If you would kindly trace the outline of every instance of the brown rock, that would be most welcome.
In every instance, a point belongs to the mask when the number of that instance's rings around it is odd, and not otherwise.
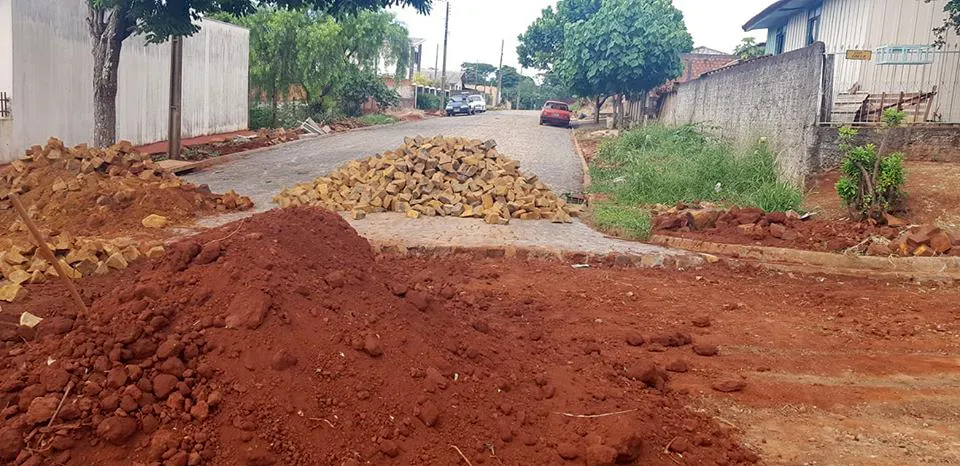
[[[399,447],[395,441],[387,439],[381,442],[379,449],[381,453],[390,458],[396,458],[400,453]]]
[[[666,366],[665,369],[668,371],[678,373],[684,373],[689,370],[688,365],[685,361],[681,360],[675,360]]]
[[[577,459],[580,455],[580,451],[575,444],[569,443],[562,443],[557,446],[557,452],[559,456],[563,459],[567,461],[571,461]]]
[[[173,339],[168,339],[159,345],[156,352],[157,357],[161,359],[166,359],[172,357],[179,357],[184,346],[177,340]]]
[[[59,397],[52,395],[51,396],[34,398],[31,402],[25,416],[25,420],[28,425],[33,425],[48,422],[54,414],[59,403]]]
[[[906,222],[899,218],[890,214],[884,214],[884,219],[887,226],[894,227],[901,227],[906,226]]]
[[[701,316],[695,318],[691,321],[692,325],[699,328],[705,328],[711,326],[711,318],[708,316]]]
[[[245,461],[247,466],[271,466],[277,462],[276,456],[272,453],[262,448],[257,447],[247,451],[244,453]]]
[[[786,222],[787,216],[785,212],[770,212],[765,215],[766,220],[772,224],[782,224]]]
[[[138,426],[137,421],[131,418],[125,417],[114,416],[104,419],[97,428],[97,434],[105,440],[115,445],[122,445],[136,433]]]
[[[377,335],[369,334],[365,337],[363,349],[366,353],[372,357],[379,357],[383,355],[383,351],[380,340],[380,339],[375,336]]]
[[[428,427],[434,427],[438,421],[439,415],[439,410],[435,404],[431,401],[426,401],[420,408],[418,416],[423,423]]]
[[[297,358],[282,348],[271,358],[270,367],[275,370],[282,371],[295,366],[298,362]]]
[[[212,241],[202,246],[202,247],[198,255],[193,259],[193,263],[197,265],[206,265],[214,262],[221,256],[223,249],[221,243],[218,241]]]
[[[175,376],[168,374],[160,374],[153,378],[152,385],[154,395],[159,399],[165,399],[170,393],[174,391],[179,381]]]
[[[125,385],[129,378],[126,368],[123,366],[119,366],[109,371],[107,375],[106,382],[107,387],[118,389]]]
[[[722,381],[719,381],[712,384],[712,388],[717,391],[727,393],[734,392],[738,392],[744,390],[747,386],[746,382],[739,380],[726,380]]]
[[[704,209],[700,210],[687,211],[687,224],[693,231],[701,231],[715,227],[717,219],[721,213],[717,210],[713,209]]]
[[[637,347],[641,346],[645,343],[645,339],[642,335],[635,333],[631,333],[626,336],[626,341],[629,346]]]
[[[182,360],[176,357],[172,357],[166,359],[160,364],[159,369],[162,373],[169,374],[174,376],[178,378],[182,377],[186,367]]]
[[[209,410],[209,405],[204,401],[200,401],[190,408],[190,413],[193,418],[197,420],[202,421],[208,418],[210,413]]]
[[[922,244],[915,248],[912,253],[914,256],[921,257],[932,257],[936,255],[936,251],[924,244]]]
[[[627,369],[625,374],[628,378],[642,382],[649,387],[658,389],[662,391],[669,380],[669,375],[652,363],[648,362],[644,363],[639,363]]]
[[[592,445],[586,449],[586,464],[589,466],[612,466],[616,464],[617,456],[617,451],[612,447],[604,445]]]
[[[665,347],[678,347],[687,345],[691,343],[692,339],[689,334],[680,332],[657,336],[651,339],[652,342],[657,343]]]
[[[12,426],[0,428],[0,461],[5,461],[12,462],[18,455],[25,446],[23,438],[23,433],[18,429]]]
[[[876,256],[883,257],[890,256],[892,253],[891,249],[888,245],[877,242],[873,242],[866,248],[866,255],[871,256]]]
[[[936,253],[943,254],[949,251],[953,246],[953,239],[950,234],[944,231],[939,231],[930,236],[929,245]]]
[[[262,324],[272,303],[271,297],[267,294],[260,290],[254,289],[245,289],[235,295],[228,308],[226,320],[226,327],[236,329],[246,329],[255,330]]]
[[[669,450],[673,452],[682,454],[687,452],[691,450],[692,446],[690,441],[684,437],[677,437],[671,442],[669,446]]]
[[[695,354],[702,356],[716,356],[719,352],[719,348],[715,345],[711,345],[699,344],[693,346],[693,350]]]
[[[769,226],[770,231],[770,235],[775,238],[784,239],[787,229],[787,227],[779,223],[774,223]]]
[[[422,311],[426,311],[429,306],[429,300],[428,296],[424,293],[418,290],[408,290],[405,296],[408,302],[410,302],[417,310]]]

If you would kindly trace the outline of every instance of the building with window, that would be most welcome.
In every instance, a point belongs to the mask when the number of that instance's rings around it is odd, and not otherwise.
[[[839,118],[873,122],[885,108],[894,106],[908,112],[908,121],[927,122],[960,122],[960,38],[949,32],[945,44],[939,48],[932,46],[936,40],[934,29],[944,24],[946,0],[778,0],[751,19],[743,27],[745,31],[767,30],[767,53],[776,55],[806,47],[816,42],[823,42],[834,67],[833,102],[848,106],[835,112]]]

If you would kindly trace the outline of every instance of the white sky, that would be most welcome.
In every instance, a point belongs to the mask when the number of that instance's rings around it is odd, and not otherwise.
[[[556,0],[451,0],[451,7],[447,70],[457,70],[462,62],[484,62],[498,66],[501,40],[505,40],[504,64],[520,68],[516,53],[517,37],[540,15],[540,11],[547,6],[556,4]],[[705,46],[729,53],[746,36],[756,37],[761,42],[766,40],[765,31],[754,31],[748,34],[742,30],[741,26],[775,0],[674,0],[674,5],[683,12],[688,29],[693,37],[695,46]],[[412,8],[392,8],[400,21],[406,24],[412,37],[425,39],[422,68],[434,67],[438,44],[440,48],[440,67],[442,67],[442,48],[446,0],[435,0],[433,11],[429,16],[418,15]],[[524,74],[533,75],[534,71],[524,70]]]

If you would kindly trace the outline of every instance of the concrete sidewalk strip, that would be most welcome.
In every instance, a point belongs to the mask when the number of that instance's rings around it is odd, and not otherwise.
[[[414,220],[392,213],[370,214],[363,220],[348,220],[357,231],[381,251],[426,256],[468,253],[492,257],[533,257],[584,263],[605,263],[624,266],[679,268],[697,267],[706,263],[703,255],[664,247],[609,238],[579,222],[562,225],[543,220],[516,221],[506,225],[490,225],[471,219],[444,217],[426,217]]]

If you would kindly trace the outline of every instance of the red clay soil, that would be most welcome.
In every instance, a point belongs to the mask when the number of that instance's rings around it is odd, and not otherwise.
[[[960,233],[960,192],[957,188],[960,184],[960,163],[948,163],[905,161],[904,166],[907,180],[905,188],[907,195],[906,212],[902,214],[903,219],[913,224],[935,224],[951,232]],[[839,178],[839,172],[835,170],[817,177],[808,191],[804,204],[805,208],[818,214],[820,218],[831,220],[845,219],[849,214],[837,194],[834,186]]]
[[[737,433],[708,416],[687,409],[689,389],[675,390],[673,376],[662,367],[677,358],[690,358],[690,335],[698,330],[683,318],[650,321],[636,313],[652,308],[635,294],[601,288],[595,297],[583,293],[623,271],[625,280],[658,289],[663,273],[591,269],[582,275],[563,265],[514,262],[417,261],[374,257],[368,244],[339,216],[320,210],[294,209],[265,213],[179,242],[158,262],[141,264],[116,275],[86,279],[79,282],[91,310],[87,316],[72,311],[59,284],[33,285],[26,300],[2,308],[0,356],[0,459],[18,464],[218,464],[222,465],[467,464],[461,454],[473,464],[676,464],[739,464],[756,462],[757,456],[739,444]],[[706,383],[722,390],[742,389],[742,377],[733,369]],[[47,318],[34,330],[12,324],[24,310]]]
[[[181,140],[181,146],[186,147],[230,140],[240,136],[253,136],[257,132],[249,130],[242,130],[233,132],[210,135],[200,136]],[[169,145],[167,141],[159,141],[157,142],[135,147],[139,152],[150,155],[166,153]]]
[[[698,231],[687,224],[680,214],[660,214],[654,218],[653,234],[682,237],[718,243],[753,245],[827,252],[841,252],[858,245],[873,237],[881,237],[891,240],[897,238],[900,233],[899,229],[859,222],[833,220],[788,218],[784,212],[766,213],[758,209],[739,209],[735,208],[720,215],[715,227],[708,228]],[[788,233],[781,233],[776,230],[781,228]],[[753,226],[748,229],[745,225]]]

